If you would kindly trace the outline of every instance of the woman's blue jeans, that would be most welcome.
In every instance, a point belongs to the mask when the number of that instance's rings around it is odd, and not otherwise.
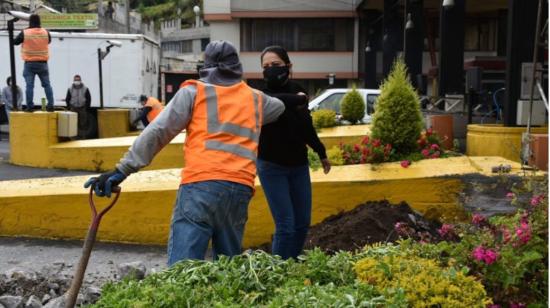
[[[270,162],[258,159],[257,163],[258,173],[264,193],[269,204],[270,209],[275,222],[276,229],[272,245],[272,253],[280,256],[284,259],[295,258],[301,254],[310,224],[311,218],[311,185],[308,165],[293,167],[287,167]]]
[[[168,266],[172,265],[178,261],[186,259],[204,259],[211,239],[214,259],[221,255],[233,256],[240,254],[243,234],[248,215],[248,206],[253,192],[251,187],[234,182],[214,180],[185,184],[180,185],[173,213],[168,246]]]

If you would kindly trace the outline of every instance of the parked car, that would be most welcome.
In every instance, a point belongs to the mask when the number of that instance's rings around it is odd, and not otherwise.
[[[347,88],[334,88],[332,89],[328,89],[318,96],[309,102],[309,109],[312,111],[322,109],[327,109],[335,111],[338,118],[341,115],[340,110],[341,102],[345,94],[352,90]],[[370,123],[373,112],[374,114],[375,104],[377,99],[380,94],[380,89],[368,89],[358,88],[357,90],[362,96],[366,104],[366,109],[365,115],[362,121],[364,123]]]

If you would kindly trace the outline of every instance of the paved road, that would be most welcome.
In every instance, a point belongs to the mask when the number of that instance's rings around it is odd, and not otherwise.
[[[59,169],[36,168],[17,166],[9,163],[9,145],[8,136],[2,133],[0,143],[0,181],[36,178],[59,177],[77,175],[94,174],[93,172],[85,171],[78,171]]]

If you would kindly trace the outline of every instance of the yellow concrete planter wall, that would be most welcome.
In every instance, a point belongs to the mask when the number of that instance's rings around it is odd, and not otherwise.
[[[99,138],[123,137],[131,135],[136,133],[130,131],[129,116],[129,109],[101,109],[97,111],[98,125],[98,130]]]
[[[10,162],[17,165],[47,168],[59,168],[77,170],[104,171],[112,169],[132,144],[137,137],[133,136],[64,142],[59,142],[57,135],[57,113],[50,113],[40,112],[30,113],[12,112],[10,144],[11,148]],[[341,142],[348,143],[358,143],[368,131],[368,125],[356,125],[354,126],[345,126],[323,129],[319,135],[328,150]],[[157,155],[147,170],[153,170],[169,168],[181,168],[184,164],[182,147],[185,140],[185,134],[181,133]],[[120,123],[125,113],[127,123],[127,111],[119,110],[103,110],[99,112],[102,118],[110,120],[100,124],[100,131],[109,131],[113,133],[123,133],[125,129]],[[112,121],[118,122],[114,125]]]
[[[406,200],[415,210],[453,217],[461,212],[458,197],[464,187],[463,176],[475,173],[490,176],[491,166],[511,163],[514,173],[519,172],[519,164],[500,158],[478,158],[458,157],[456,158],[426,160],[415,163],[405,170],[397,162],[378,165],[358,165],[334,167],[330,174],[325,175],[320,171],[312,172],[313,200],[312,224],[316,224],[328,216],[344,210],[350,210],[360,203],[385,199],[395,203]],[[45,238],[82,239],[85,235],[90,219],[86,190],[82,186],[87,176],[77,177],[5,181],[0,186],[0,236],[17,236]],[[98,236],[100,241],[122,242],[164,245],[167,240],[171,214],[179,181],[179,169],[142,171],[129,177],[122,185],[123,193],[118,203],[104,218]],[[256,193],[251,202],[244,240],[244,247],[259,245],[270,240],[274,225],[261,186],[256,182]]]
[[[467,140],[467,155],[472,156],[499,156],[514,161],[519,162],[521,153],[521,142],[522,134],[527,131],[525,127],[505,127],[501,125],[489,124],[482,125],[476,124],[474,125],[468,125]],[[539,134],[548,134],[548,127],[532,127],[532,133]]]

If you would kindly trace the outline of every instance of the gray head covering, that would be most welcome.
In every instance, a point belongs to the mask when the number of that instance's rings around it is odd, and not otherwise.
[[[229,41],[211,41],[206,47],[204,55],[204,66],[199,72],[200,80],[212,84],[226,86],[236,84],[242,80],[242,65],[239,59],[236,49]]]

